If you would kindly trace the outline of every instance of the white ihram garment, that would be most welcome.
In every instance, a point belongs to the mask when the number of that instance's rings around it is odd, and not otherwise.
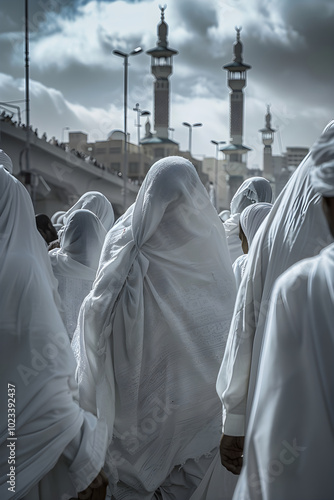
[[[238,291],[234,312],[225,353],[217,381],[217,391],[223,402],[223,432],[228,435],[237,436],[244,435],[246,422],[251,407],[256,380],[264,327],[270,302],[270,297],[274,283],[278,276],[299,260],[316,255],[334,239],[329,236],[327,223],[322,210],[320,197],[315,191],[310,179],[309,173],[313,163],[310,153],[297,169],[281,193],[263,224],[261,231],[256,235],[249,253],[246,271]],[[328,126],[334,126],[333,122]]]
[[[56,305],[59,299],[54,278],[43,238],[37,231],[32,203],[25,187],[2,167],[0,167],[0,288],[0,392],[6,400],[1,406],[0,453],[0,500],[40,499],[39,491],[52,490],[52,494],[41,498],[65,500],[84,490],[97,475],[104,462],[106,427],[92,415],[81,410],[73,399],[77,388],[74,377],[75,362],[66,331]],[[15,456],[15,465],[8,463],[11,451]],[[12,472],[14,486],[7,483]],[[7,408],[7,395],[13,401]],[[7,432],[14,427],[14,437]],[[15,467],[15,477],[9,466]],[[32,497],[28,492],[34,490]],[[40,489],[41,482],[45,486]]]
[[[246,207],[252,204],[260,202],[271,202],[272,198],[272,190],[269,181],[262,177],[251,177],[243,182],[231,200],[230,208],[231,216],[224,222],[224,226],[229,250],[232,263],[243,253],[239,236],[239,223],[240,215]]]
[[[333,363],[334,339],[334,243],[317,256],[297,263],[277,279],[273,292],[264,335],[263,347],[253,405],[247,430],[243,468],[237,485],[234,500],[332,500],[334,496],[333,464],[334,460],[334,370]]]
[[[79,310],[84,298],[88,295],[92,287],[93,282],[95,278],[101,252],[104,241],[106,235],[106,231],[97,216],[88,210],[77,210],[68,217],[63,231],[60,238],[60,248],[53,250],[49,253],[54,274],[58,282],[58,291],[62,301],[63,317],[68,334],[71,340],[76,326]]]
[[[272,207],[272,204],[263,202],[259,202],[249,206],[244,209],[240,216],[240,224],[244,234],[246,237],[248,245],[248,252],[249,250],[255,235],[261,226],[264,220],[268,215]],[[248,260],[248,254],[243,254],[234,261],[233,266],[233,271],[235,276],[237,289],[239,288],[243,275],[244,275]]]
[[[221,407],[215,391],[215,380],[223,354],[235,298],[235,284],[222,224],[194,167],[189,161],[178,157],[169,157],[158,162],[151,167],[140,189],[135,203],[107,235],[93,289],[83,304],[72,344],[78,363],[78,375],[81,404],[100,415],[107,416],[109,429],[109,449],[107,455],[107,472],[112,483],[120,480],[124,488],[114,487],[115,498],[150,498],[176,466],[184,464],[188,459],[197,459],[217,448],[219,443]]]
[[[61,221],[65,225],[68,218],[73,212],[77,210],[82,209],[88,210],[94,213],[99,219],[107,232],[113,226],[115,219],[113,208],[110,202],[102,193],[95,191],[91,191],[83,194],[75,204],[63,215],[61,219],[58,218],[57,222]]]

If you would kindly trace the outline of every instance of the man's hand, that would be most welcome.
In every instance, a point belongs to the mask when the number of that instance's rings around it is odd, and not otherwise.
[[[78,500],[105,500],[107,489],[108,483],[108,479],[102,469],[97,477],[93,481],[86,489],[78,494]]]
[[[229,436],[223,434],[220,443],[220,450],[221,462],[224,467],[228,470],[234,474],[239,475],[240,473],[243,462],[243,454],[244,440],[244,436]]]

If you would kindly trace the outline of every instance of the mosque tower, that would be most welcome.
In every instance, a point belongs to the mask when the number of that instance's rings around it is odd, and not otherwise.
[[[267,113],[265,117],[265,128],[259,130],[262,135],[262,141],[264,146],[263,157],[263,176],[270,180],[274,178],[274,171],[272,153],[272,144],[274,140],[274,136],[275,130],[271,128],[271,118],[270,107],[268,104],[267,109]]]
[[[168,33],[168,26],[164,19],[164,16],[166,5],[163,7],[159,6],[161,13],[161,21],[157,28],[158,39],[157,46],[145,53],[151,56],[151,71],[155,78],[154,87],[154,127],[157,137],[164,139],[168,139],[169,127],[169,77],[172,73],[172,57],[179,52],[168,47],[168,41],[167,37]]]
[[[247,175],[246,163],[243,163],[242,156],[251,150],[243,144],[244,99],[243,90],[247,83],[246,78],[246,73],[251,67],[243,62],[242,52],[243,48],[240,38],[240,34],[241,28],[236,28],[236,41],[233,48],[234,58],[232,62],[223,66],[223,69],[228,70],[228,85],[231,89],[230,94],[230,144],[221,149],[225,154],[228,159],[228,165],[226,170],[229,175],[230,200],[237,189]]]
[[[234,58],[232,62],[222,67],[228,71],[227,82],[231,90],[230,95],[230,136],[231,146],[235,146],[230,149],[230,161],[242,162],[241,155],[250,150],[242,145],[244,114],[244,98],[243,89],[247,86],[246,72],[252,67],[242,61],[242,44],[240,40],[240,34],[241,28],[236,28],[237,35],[237,39],[233,46]]]

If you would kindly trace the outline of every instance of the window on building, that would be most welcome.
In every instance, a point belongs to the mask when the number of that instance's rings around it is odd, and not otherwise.
[[[95,153],[96,154],[106,154],[107,150],[107,148],[103,147],[105,148],[96,148]]]
[[[121,147],[110,147],[109,149],[109,153],[112,154],[120,154],[121,152]]]

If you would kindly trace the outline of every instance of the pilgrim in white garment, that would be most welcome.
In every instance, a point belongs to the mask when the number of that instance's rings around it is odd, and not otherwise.
[[[315,256],[334,239],[328,232],[327,223],[321,207],[321,198],[310,181],[310,171],[315,163],[310,153],[299,166],[282,191],[264,222],[260,233],[255,237],[248,256],[248,263],[238,293],[224,357],[217,380],[217,391],[222,401],[223,409],[223,436],[221,442],[222,463],[234,473],[240,473],[243,451],[243,440],[253,400],[254,390],[257,378],[258,366],[262,345],[264,325],[268,312],[271,294],[275,280],[293,264],[304,258]],[[334,121],[329,124],[328,128],[334,126]]]
[[[272,200],[272,191],[270,183],[268,180],[262,177],[251,177],[243,182],[231,200],[230,209],[230,217],[224,222],[224,226],[232,265],[239,256],[243,255],[241,244],[239,237],[239,223],[240,215],[246,207],[252,204],[260,202],[266,202],[270,203]]]
[[[96,191],[91,191],[83,194],[76,203],[61,216],[57,218],[57,223],[61,223],[65,225],[68,218],[73,212],[77,210],[82,209],[88,210],[94,213],[99,219],[107,232],[113,225],[115,220],[114,211],[112,205],[108,199],[101,193]]]
[[[46,247],[36,227],[32,202],[25,187],[0,165],[0,291],[0,388],[3,399],[1,406],[0,459],[0,500],[64,500],[75,497],[97,477],[104,463],[107,432],[106,425],[91,414],[80,409],[74,398],[77,393],[75,377],[75,361],[66,331],[57,307],[60,302]]]
[[[49,252],[53,271],[58,283],[58,290],[62,303],[63,319],[71,341],[75,329],[80,307],[84,299],[90,291],[95,278],[101,252],[106,234],[106,230],[96,215],[90,211],[82,209],[72,212],[66,220],[66,223],[60,237],[60,248]]]
[[[244,254],[237,258],[232,265],[236,281],[237,289],[239,288],[243,275],[244,275],[248,259],[248,252],[254,238],[262,223],[269,213],[273,204],[262,202],[247,206],[240,215],[239,226],[239,237]]]
[[[223,226],[193,165],[183,157],[168,157],[157,162],[150,169],[138,193],[136,201],[107,235],[93,289],[82,305],[72,345],[78,364],[79,399],[82,406],[107,419],[109,434],[105,469],[114,499],[150,500],[154,498],[188,500],[207,470],[218,448],[221,430],[221,405],[215,390],[215,382],[223,354],[234,305],[236,289]]]
[[[318,255],[295,264],[278,278],[274,287],[264,334],[263,350],[260,362],[258,379],[246,437],[244,464],[234,497],[235,500],[332,500],[334,496],[333,464],[334,460],[334,368],[333,363],[334,337],[334,245],[333,242]],[[309,175],[314,191],[323,196],[323,206],[331,232],[334,237],[334,128],[321,137],[312,154],[315,166]]]

